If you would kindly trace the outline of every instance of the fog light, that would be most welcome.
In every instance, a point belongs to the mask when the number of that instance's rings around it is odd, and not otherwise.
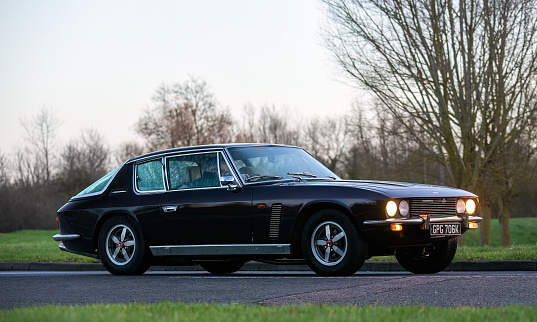
[[[468,228],[471,229],[477,229],[478,227],[478,223],[474,222],[470,222]]]
[[[392,223],[394,224],[391,224],[391,230],[394,231],[402,231],[402,227],[403,228],[401,224],[396,223]]]

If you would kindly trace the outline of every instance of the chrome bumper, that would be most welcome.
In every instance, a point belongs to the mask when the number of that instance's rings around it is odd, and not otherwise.
[[[64,235],[60,234],[57,234],[53,236],[53,240],[58,242],[67,241],[68,241],[80,238],[80,235],[78,234],[68,234]]]
[[[446,217],[434,217],[430,216],[427,218],[414,218],[408,219],[402,218],[398,219],[392,218],[384,220],[367,220],[363,222],[364,225],[369,226],[382,226],[394,224],[413,225],[422,225],[428,223],[462,223],[467,220],[463,217],[454,216]],[[477,216],[468,216],[468,222],[477,223],[482,221],[482,218]]]

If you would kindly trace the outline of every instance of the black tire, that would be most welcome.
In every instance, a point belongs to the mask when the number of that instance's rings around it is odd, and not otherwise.
[[[144,273],[150,267],[151,257],[150,251],[146,245],[140,228],[133,218],[126,216],[117,216],[109,219],[104,223],[99,233],[98,246],[99,256],[104,267],[111,273],[115,275],[139,275]]]
[[[239,259],[235,259],[233,260],[223,260],[207,261],[203,261],[199,263],[202,268],[210,273],[218,275],[229,274],[233,273],[241,269],[244,264],[245,264],[245,260]]]
[[[356,227],[349,217],[339,211],[331,209],[325,209],[317,212],[310,217],[306,223],[302,235],[301,242],[302,252],[309,267],[318,274],[324,276],[345,276],[354,274],[358,270],[359,270],[367,258],[368,250],[368,244],[361,236]]]
[[[396,250],[396,259],[403,268],[415,274],[433,274],[441,271],[447,267],[452,261],[455,255],[457,248],[457,241],[456,237],[451,239],[434,243],[432,245],[424,247],[403,248]]]

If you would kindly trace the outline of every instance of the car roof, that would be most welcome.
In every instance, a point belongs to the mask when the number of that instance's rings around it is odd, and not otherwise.
[[[223,144],[203,145],[183,147],[169,149],[152,152],[135,157],[125,162],[126,163],[134,162],[143,159],[150,158],[156,156],[171,154],[182,152],[200,151],[229,148],[242,147],[260,147],[264,146],[271,147],[282,147],[301,148],[296,146],[279,144],[257,143],[234,143],[230,144]]]

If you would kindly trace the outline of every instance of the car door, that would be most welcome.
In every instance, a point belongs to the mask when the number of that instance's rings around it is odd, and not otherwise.
[[[169,190],[163,194],[161,201],[161,209],[164,220],[177,245],[211,245],[234,244],[248,244],[252,242],[252,193],[249,187],[234,190],[222,185],[220,181],[220,176],[228,176],[232,173],[224,173],[225,168],[229,168],[229,164],[225,159],[220,151],[192,153],[172,156],[166,158],[166,166],[167,182]]]

